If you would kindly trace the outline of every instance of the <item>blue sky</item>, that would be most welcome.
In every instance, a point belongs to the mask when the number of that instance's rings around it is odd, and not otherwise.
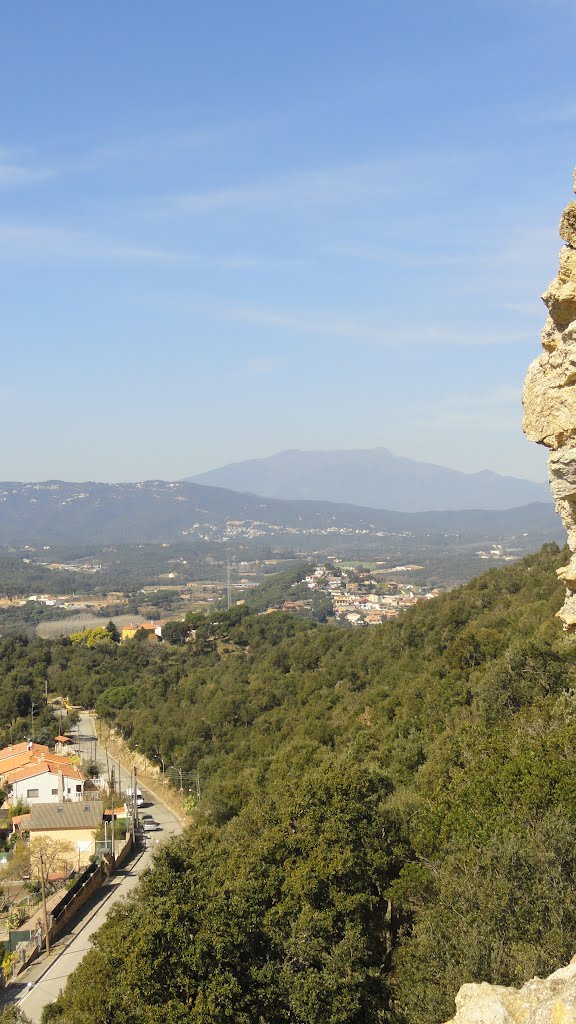
[[[545,452],[521,437],[520,387],[529,362],[538,355],[545,312],[539,296],[556,272],[560,210],[572,197],[572,170],[576,162],[576,82],[572,62],[576,10],[572,0],[472,0],[394,3],[370,0],[277,3],[229,0],[80,4],[75,0],[3,4],[0,43],[0,286],[2,479],[132,480],[183,477],[225,463],[290,448],[317,449],[387,447],[398,454],[472,471],[484,468],[540,480],[545,477]]]

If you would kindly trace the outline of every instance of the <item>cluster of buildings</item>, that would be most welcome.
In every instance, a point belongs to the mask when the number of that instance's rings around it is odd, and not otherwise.
[[[30,839],[46,839],[60,843],[67,853],[69,871],[80,870],[88,864],[96,851],[96,835],[106,815],[104,804],[99,791],[74,762],[73,741],[67,736],[57,736],[55,743],[56,751],[52,752],[48,746],[30,741],[22,742],[0,749],[0,785],[6,794],[2,813],[10,819],[13,832],[29,835]],[[20,807],[24,808],[22,813],[14,813]]]
[[[502,544],[494,543],[488,548],[474,552],[478,558],[486,560],[487,559],[503,561],[516,561],[521,553],[521,549],[517,548],[505,548]]]
[[[72,595],[59,595],[47,593],[40,593],[28,595],[24,597],[12,597],[4,595],[0,596],[0,608],[11,608],[22,607],[29,603],[38,603],[50,608],[59,608],[65,611],[91,611],[95,613],[104,610],[109,606],[124,602],[126,598],[122,592],[108,593],[104,598],[93,594],[89,597]]]
[[[394,580],[381,579],[380,572],[376,578],[369,570],[360,569],[351,571],[342,568],[336,573],[320,564],[304,578],[303,583],[312,591],[319,591],[330,598],[334,615],[343,617],[353,625],[376,624],[395,618],[404,610],[419,602],[435,598],[442,592],[440,588],[427,588]],[[417,566],[402,566],[403,571],[414,570]],[[291,602],[285,602],[285,607]]]
[[[407,531],[389,531],[377,529],[373,524],[367,523],[362,527],[327,525],[315,527],[305,527],[301,525],[295,527],[279,524],[248,519],[246,520],[229,520],[221,525],[205,522],[194,522],[191,526],[180,531],[181,535],[195,539],[226,542],[232,539],[243,541],[289,535],[318,537],[339,535],[345,537],[368,536],[382,538],[392,536],[411,537],[411,533]]]

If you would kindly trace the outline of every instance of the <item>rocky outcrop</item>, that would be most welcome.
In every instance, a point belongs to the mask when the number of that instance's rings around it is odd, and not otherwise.
[[[509,988],[482,983],[463,985],[456,998],[456,1016],[447,1024],[576,1024],[576,957],[568,966],[560,969],[546,979],[535,978],[528,982],[520,989]]]
[[[549,464],[550,486],[557,510],[567,531],[569,545],[572,555],[569,565],[559,570],[559,575],[566,585],[567,590],[565,603],[559,614],[566,629],[576,630],[576,200],[566,207],[560,223],[560,235],[567,245],[560,252],[558,273],[542,297],[550,313],[542,331],[543,352],[529,367],[524,384],[524,431],[528,439],[544,445],[550,449]]]

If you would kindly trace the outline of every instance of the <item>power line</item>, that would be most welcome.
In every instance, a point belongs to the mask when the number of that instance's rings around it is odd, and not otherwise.
[[[178,787],[181,793],[186,789],[189,793],[195,791],[199,803],[201,796],[201,792],[200,775],[198,771],[188,771],[171,766],[167,768],[165,774],[173,785]]]

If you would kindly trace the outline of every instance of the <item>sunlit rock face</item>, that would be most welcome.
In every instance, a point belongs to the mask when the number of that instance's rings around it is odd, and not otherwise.
[[[572,201],[565,209],[560,222],[560,235],[566,244],[560,253],[558,273],[542,297],[548,309],[549,315],[542,332],[543,353],[530,365],[525,379],[523,396],[524,412],[523,428],[528,439],[544,445],[550,449],[549,464],[550,486],[557,510],[567,530],[568,542],[572,555],[569,565],[559,570],[559,575],[566,585],[567,590],[565,603],[559,614],[566,629],[576,630],[576,202]]]
[[[485,984],[469,984],[462,986],[456,998],[456,1015],[448,1024],[576,1024],[576,964],[573,960],[568,966],[560,969],[546,979],[535,978],[528,982],[520,989]]]

